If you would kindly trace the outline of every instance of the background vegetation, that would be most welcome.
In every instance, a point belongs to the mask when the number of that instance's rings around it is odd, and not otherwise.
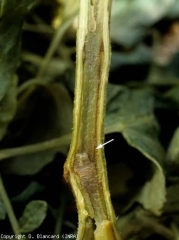
[[[0,170],[1,174],[0,183],[0,233],[7,234],[18,233],[19,229],[21,233],[44,234],[59,234],[76,233],[78,219],[74,200],[70,190],[63,178],[63,166],[69,149],[72,127],[72,116],[74,92],[75,58],[75,48],[78,4],[77,0],[45,0],[41,1],[23,0],[0,0],[0,142]],[[114,141],[105,147],[110,188],[115,211],[118,216],[118,225],[124,240],[154,240],[179,239],[179,115],[179,2],[175,0],[162,0],[158,1],[150,0],[115,0],[113,4],[111,30],[112,55],[108,91],[106,125],[106,141],[114,138]]]

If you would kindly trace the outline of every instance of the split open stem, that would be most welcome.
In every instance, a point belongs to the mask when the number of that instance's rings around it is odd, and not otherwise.
[[[77,56],[76,77],[75,100],[72,141],[69,154],[65,166],[65,177],[71,186],[76,199],[79,217],[78,240],[89,239],[119,240],[120,236],[116,227],[116,219],[111,202],[107,178],[106,166],[103,149],[95,149],[99,144],[103,142],[104,136],[104,120],[106,93],[106,88],[108,79],[110,59],[109,21],[110,15],[111,0],[80,0],[80,6],[79,23],[77,37]]]

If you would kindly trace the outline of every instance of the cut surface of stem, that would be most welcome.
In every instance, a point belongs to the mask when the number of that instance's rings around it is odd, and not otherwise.
[[[116,219],[111,202],[108,186],[106,166],[103,149],[96,149],[96,147],[104,141],[104,119],[106,92],[106,86],[108,80],[110,57],[109,22],[111,4],[111,0],[80,0],[80,6],[79,23],[77,37],[77,57],[76,76],[75,99],[73,130],[71,145],[67,160],[65,164],[64,173],[66,179],[71,186],[76,199],[79,217],[78,239],[103,239],[114,240],[121,239],[116,227]]]

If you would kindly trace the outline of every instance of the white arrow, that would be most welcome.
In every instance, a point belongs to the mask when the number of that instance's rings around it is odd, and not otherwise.
[[[99,145],[97,145],[99,146],[95,148],[98,149],[105,147],[103,146],[113,141],[115,139],[112,139],[107,142]]]

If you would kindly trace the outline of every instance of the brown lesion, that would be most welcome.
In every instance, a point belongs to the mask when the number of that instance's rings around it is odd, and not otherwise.
[[[104,220],[107,219],[106,208],[103,198],[102,186],[99,180],[97,171],[96,166],[96,164],[89,158],[87,153],[77,153],[75,157],[74,164],[74,170],[78,180],[79,186],[81,187],[81,191],[83,191],[84,198],[85,200],[91,208],[89,207],[88,211],[90,216],[95,218],[95,221],[97,225]]]

